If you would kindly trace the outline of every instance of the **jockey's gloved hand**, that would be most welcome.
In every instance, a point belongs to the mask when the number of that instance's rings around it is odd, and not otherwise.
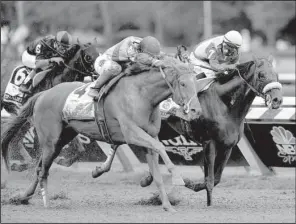
[[[231,70],[236,69],[236,65],[232,64],[230,66],[229,64],[226,68],[227,70]]]
[[[163,61],[159,60],[153,60],[152,65],[156,67],[160,67],[165,68],[165,65]]]
[[[50,59],[50,62],[53,62],[58,64],[59,65],[63,63],[64,63],[64,62],[63,58],[59,57],[54,57]]]

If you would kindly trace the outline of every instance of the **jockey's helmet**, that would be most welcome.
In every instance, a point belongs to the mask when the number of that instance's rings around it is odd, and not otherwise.
[[[232,30],[232,31],[227,32],[224,36],[223,41],[227,44],[236,48],[237,48],[241,47],[242,43],[242,38],[241,34],[237,31]]]
[[[72,36],[66,31],[59,31],[56,36],[56,40],[61,43],[65,45],[71,45],[72,43]]]
[[[151,55],[156,56],[160,55],[160,44],[158,40],[154,37],[150,36],[147,36],[143,38],[143,39],[140,43],[140,51],[146,53],[150,54]]]

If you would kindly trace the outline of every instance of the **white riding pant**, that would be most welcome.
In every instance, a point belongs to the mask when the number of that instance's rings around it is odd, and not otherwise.
[[[25,64],[25,66],[33,69],[36,68],[35,61],[36,63],[36,56],[34,55],[29,54],[27,51],[28,50],[25,50],[22,55],[22,62],[24,66]]]
[[[100,76],[103,75],[110,73],[110,75],[116,76],[117,75],[122,71],[122,67],[116,62],[110,59],[111,58],[104,54],[96,58],[95,63],[94,61],[94,66],[95,70]]]
[[[198,74],[202,73],[203,72],[205,73],[206,77],[210,78],[211,77],[215,77],[215,72],[211,70],[207,69],[197,66],[195,66],[196,65],[200,65],[208,67],[211,67],[209,63],[206,62],[196,58],[193,53],[194,52],[192,52],[189,57],[190,61],[190,63],[194,65],[194,66],[194,71]]]

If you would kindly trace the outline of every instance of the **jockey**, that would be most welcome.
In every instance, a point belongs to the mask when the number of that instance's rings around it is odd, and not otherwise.
[[[122,68],[119,63],[132,61],[133,62],[139,62],[143,64],[158,67],[163,65],[162,61],[157,59],[161,56],[160,45],[159,41],[155,37],[149,36],[142,38],[130,36],[123,40],[107,50],[95,60],[94,65],[95,71],[99,74],[99,78],[96,81],[95,86],[91,88],[88,94],[93,97],[98,95],[99,89],[112,78],[120,74]]]
[[[240,33],[233,30],[228,32],[224,35],[211,38],[200,43],[195,47],[194,51],[190,54],[189,59],[190,63],[194,65],[194,70],[197,74],[204,73],[205,76],[210,77],[215,77],[215,71],[203,68],[198,66],[199,65],[212,68],[215,70],[221,70],[234,69],[239,62],[240,53],[239,50],[242,44],[242,37]]]
[[[36,40],[31,43],[27,48],[22,55],[22,61],[24,65],[28,67],[33,69],[30,74],[26,78],[23,83],[20,87],[20,91],[27,93],[31,93],[33,87],[32,84],[33,79],[39,71],[47,73],[53,68],[52,63],[54,62],[58,64],[62,63],[66,59],[68,59],[76,53],[76,49],[75,52],[70,51],[72,44],[72,37],[68,32],[64,31],[59,31],[56,36],[50,35],[44,37]]]

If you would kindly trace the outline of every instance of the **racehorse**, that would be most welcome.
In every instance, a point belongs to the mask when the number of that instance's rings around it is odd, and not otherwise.
[[[183,185],[185,184],[179,172],[174,165],[169,159],[164,146],[158,139],[158,135],[161,123],[161,117],[159,107],[159,103],[171,96],[175,102],[182,106],[184,112],[187,116],[188,120],[193,119],[197,113],[197,95],[194,81],[195,79],[194,72],[188,65],[183,63],[172,57],[164,57],[165,68],[142,68],[136,64],[132,67],[127,67],[130,71],[130,75],[124,75],[104,98],[103,104],[98,104],[102,101],[94,102],[94,106],[103,105],[105,120],[111,142],[116,147],[122,144],[130,144],[145,147],[149,155],[149,166],[152,171],[154,179],[162,197],[162,205],[165,211],[175,211],[172,207],[167,196],[156,158],[160,154],[172,176],[172,183],[175,185]],[[10,127],[2,135],[2,154],[7,168],[8,162],[7,158],[8,150],[7,145],[11,138],[12,133],[26,122],[27,118],[32,116],[43,154],[39,161],[34,180],[32,184],[27,190],[19,199],[26,202],[33,195],[39,180],[44,202],[44,207],[48,207],[47,176],[51,165],[55,157],[59,154],[62,147],[80,133],[94,139],[107,142],[97,125],[96,121],[87,121],[76,119],[66,121],[63,116],[63,107],[69,95],[74,91],[84,92],[88,85],[78,82],[72,83],[62,83],[46,91],[39,93],[32,97],[22,109],[19,115],[10,123]],[[96,170],[93,173],[93,177],[97,177]]]
[[[187,121],[177,116],[171,115],[165,121],[178,133],[189,138],[197,143],[201,143],[205,151],[204,166],[204,172],[205,176],[204,183],[193,183],[188,179],[185,180],[185,186],[197,192],[206,188],[207,194],[207,206],[212,205],[212,193],[213,189],[221,180],[223,170],[225,167],[230,156],[232,149],[239,141],[242,135],[244,128],[244,120],[250,108],[253,101],[257,95],[265,99],[265,105],[272,109],[278,109],[282,103],[282,87],[279,82],[278,75],[275,71],[272,65],[273,59],[271,55],[268,59],[264,58],[258,59],[254,57],[252,61],[237,65],[237,67],[231,74],[225,75],[222,73],[217,74],[216,80],[205,90],[198,93],[198,97],[202,108],[202,113],[200,117],[191,121]],[[107,159],[102,167],[106,169],[101,172],[105,172],[110,169],[111,163],[115,155],[115,151],[108,155]],[[153,180],[151,170],[149,175],[141,179],[141,187],[149,186]]]
[[[92,76],[94,70],[93,65],[95,58],[99,55],[97,47],[97,42],[93,41],[92,43],[82,44],[79,43],[79,47],[73,58],[66,64],[65,62],[62,66],[54,65],[53,69],[47,75],[40,83],[36,86],[31,94],[23,94],[23,96],[20,103],[10,100],[2,99],[1,108],[2,111],[2,107],[12,115],[17,115],[20,108],[31,96],[41,91],[46,90],[62,82],[83,81],[85,76]],[[15,134],[19,137],[13,139],[11,143],[11,147],[18,148],[21,154],[26,161],[20,165],[14,164],[14,166],[20,171],[27,167],[29,162],[31,158],[20,140],[24,137],[27,132],[27,128],[22,128]],[[16,68],[13,72],[11,80],[13,83],[14,88],[20,85],[27,75],[26,67],[23,66]],[[61,165],[66,166],[70,166],[69,161],[64,160],[60,157],[56,162]],[[73,141],[73,145],[76,147],[83,148],[83,146],[76,137]],[[31,125],[28,121],[27,127],[31,127]],[[37,137],[33,140],[37,142]],[[17,80],[17,83],[14,81]]]

